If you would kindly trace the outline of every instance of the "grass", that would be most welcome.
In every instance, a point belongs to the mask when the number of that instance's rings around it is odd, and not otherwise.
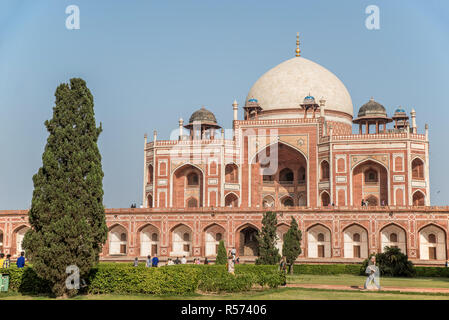
[[[165,296],[143,295],[82,295],[72,298],[72,300],[449,300],[449,295],[439,294],[400,293],[394,292],[370,292],[348,291],[312,289],[292,288],[279,288],[260,291],[253,291],[245,293],[210,295],[204,295],[196,294],[185,296]],[[9,293],[7,294],[0,294],[0,299],[11,300],[46,300],[51,298],[43,296],[28,296],[15,293]]]
[[[302,275],[296,275],[288,276],[287,281],[289,283],[296,284],[314,284],[335,285],[358,286],[362,286],[367,278],[364,276],[359,276],[342,274],[338,275],[309,275],[306,274]],[[449,278],[395,278],[381,277],[380,282],[381,286],[425,288],[449,288]]]
[[[404,293],[383,291],[379,292],[370,292],[300,288],[276,288],[278,289],[257,290],[253,290],[249,292],[224,294],[193,294],[185,296],[166,296],[144,295],[114,295],[110,294],[98,295],[80,295],[71,299],[76,300],[449,300],[449,294],[431,293]],[[340,275],[298,275],[288,276],[288,283],[307,284],[339,285],[354,286],[362,286],[366,278],[364,276],[346,275],[342,274]],[[381,286],[425,288],[449,288],[449,278],[393,278],[381,277]],[[0,293],[0,300],[41,300],[52,299],[46,296],[33,296],[25,295],[15,292]]]

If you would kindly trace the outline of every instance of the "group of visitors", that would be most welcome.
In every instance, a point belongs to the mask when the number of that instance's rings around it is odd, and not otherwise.
[[[187,260],[186,256],[184,256],[180,259],[178,256],[174,261],[172,258],[168,258],[166,265],[170,266],[171,265],[187,264]],[[148,257],[147,255],[146,264],[145,262],[146,267],[158,267],[159,265],[159,258],[155,255],[152,259],[150,255]],[[138,267],[139,263],[139,260],[137,256],[134,260],[133,265],[134,267]],[[200,258],[194,258],[193,263],[198,265],[202,263]],[[204,264],[207,265],[209,264],[209,261],[207,257],[204,260]]]
[[[5,255],[4,253],[0,253],[0,268],[9,268],[11,263],[11,254],[7,254],[5,259]],[[16,264],[18,268],[22,268],[25,267],[25,256],[24,258],[25,253],[21,251],[21,255],[17,258]]]

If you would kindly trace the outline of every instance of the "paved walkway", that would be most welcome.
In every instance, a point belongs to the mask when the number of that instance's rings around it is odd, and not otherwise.
[[[339,290],[358,291],[362,290],[365,291],[362,286],[357,286],[335,285],[313,284],[287,284],[286,287],[299,288],[312,288],[316,289]],[[381,286],[382,291],[391,291],[406,292],[429,293],[444,293],[449,294],[449,288],[419,288],[403,287],[399,287]],[[375,290],[368,290],[371,291],[377,291]]]

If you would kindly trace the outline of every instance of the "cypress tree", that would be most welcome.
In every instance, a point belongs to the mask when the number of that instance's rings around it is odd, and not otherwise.
[[[301,248],[302,232],[298,229],[298,225],[293,216],[292,218],[291,224],[289,229],[285,235],[283,244],[282,255],[286,257],[287,263],[289,265],[289,269],[290,273],[293,273],[293,265],[295,261],[302,251]]]
[[[278,248],[276,246],[277,237],[276,233],[277,221],[276,212],[270,212],[272,211],[264,213],[262,221],[262,229],[261,234],[257,235],[257,239],[259,244],[259,255],[256,260],[256,264],[270,265],[274,265],[280,261],[280,256]]]
[[[67,278],[66,267],[73,265],[78,266],[81,279],[86,277],[92,266],[98,262],[100,253],[107,237],[107,229],[103,203],[103,197],[101,156],[97,144],[98,138],[102,130],[101,125],[96,127],[94,112],[93,97],[84,80],[74,77],[69,84],[64,83],[59,85],[55,93],[56,98],[52,119],[44,122],[49,134],[42,158],[42,166],[33,177],[34,188],[29,218],[31,229],[26,233],[23,245],[27,256],[31,261],[34,269],[39,276],[49,282],[55,295],[75,294],[77,290],[67,290],[65,283]]]
[[[220,240],[219,243],[217,255],[216,260],[216,264],[219,265],[225,265],[227,262],[227,255],[225,246],[223,240]]]

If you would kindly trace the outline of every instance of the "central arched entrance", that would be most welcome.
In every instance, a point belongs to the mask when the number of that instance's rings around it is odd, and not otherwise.
[[[258,229],[251,225],[246,225],[242,227],[237,231],[238,247],[238,252],[240,256],[258,256],[259,250],[259,244],[256,236],[258,235]]]
[[[186,208],[202,207],[203,201],[203,174],[201,170],[195,166],[191,165],[184,165],[176,170],[173,175],[173,206],[177,208]]]
[[[389,205],[388,184],[389,186],[388,177],[388,171],[383,165],[375,161],[367,160],[358,164],[353,170],[352,180],[353,200],[353,204],[356,206],[361,206],[362,200],[370,206]]]
[[[305,157],[301,152],[286,144],[279,142],[268,146],[256,154],[252,161],[251,170],[252,198],[256,204],[265,207],[271,206],[278,207],[303,206],[307,206],[308,202],[307,193],[308,174],[307,171],[307,161]],[[271,196],[274,200],[272,204],[267,201],[267,196]]]

